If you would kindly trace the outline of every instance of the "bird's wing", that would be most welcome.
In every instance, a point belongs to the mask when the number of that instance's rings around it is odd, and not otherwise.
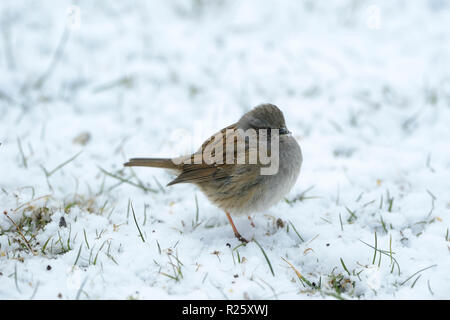
[[[182,173],[175,179],[168,184],[169,185],[180,183],[198,183],[230,177],[233,169],[233,164],[226,164],[227,153],[233,153],[234,159],[236,159],[236,150],[227,150],[226,145],[227,138],[236,128],[236,123],[225,128],[218,132],[203,143],[199,150],[190,156],[183,158],[184,162],[178,166]],[[221,150],[223,154],[216,156],[216,150]],[[208,162],[205,162],[205,153],[209,156]],[[222,148],[220,149],[220,144],[222,144]]]

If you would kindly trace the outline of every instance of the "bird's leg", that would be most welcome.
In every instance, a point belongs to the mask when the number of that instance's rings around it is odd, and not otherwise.
[[[235,235],[238,240],[244,243],[248,243],[249,241],[242,237],[237,230],[231,217],[229,213],[227,212],[225,212],[228,219],[230,223]]]
[[[248,220],[250,221],[250,225],[254,228],[255,228],[255,225],[252,217],[250,216],[248,216]]]

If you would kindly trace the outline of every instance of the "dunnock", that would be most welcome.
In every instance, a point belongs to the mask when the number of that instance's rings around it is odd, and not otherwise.
[[[236,236],[241,242],[248,242],[238,232],[230,215],[241,215],[264,210],[278,202],[294,185],[299,174],[302,162],[302,155],[301,150],[297,142],[287,129],[283,114],[279,108],[271,104],[262,104],[243,115],[239,121],[223,129],[202,144],[197,152],[191,155],[174,158],[137,158],[131,159],[123,166],[142,166],[163,168],[175,170],[178,175],[168,186],[179,183],[195,183],[213,204],[224,210]]]

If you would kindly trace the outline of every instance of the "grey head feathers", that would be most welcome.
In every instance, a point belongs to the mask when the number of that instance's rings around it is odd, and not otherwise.
[[[250,111],[243,115],[237,124],[238,128],[245,130],[252,128],[256,130],[261,129],[274,129],[287,130],[284,117],[282,111],[276,106],[272,104],[261,104],[256,107]]]

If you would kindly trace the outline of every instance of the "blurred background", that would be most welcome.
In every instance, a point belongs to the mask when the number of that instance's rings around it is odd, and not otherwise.
[[[243,1],[171,0],[167,1],[113,1],[106,3],[86,1],[2,1],[1,7],[0,98],[3,145],[22,137],[24,141],[46,135],[51,152],[74,152],[73,138],[83,133],[93,139],[91,144],[86,143],[86,151],[106,160],[117,147],[125,148],[126,153],[178,154],[179,150],[172,151],[178,138],[189,133],[194,139],[186,149],[192,149],[212,132],[236,120],[243,113],[259,103],[268,102],[278,105],[286,114],[289,124],[299,136],[320,135],[352,129],[354,134],[344,140],[360,139],[389,130],[388,139],[403,139],[414,131],[438,106],[449,106],[448,32],[449,2],[442,0],[416,1],[369,1],[357,0],[321,1]],[[339,141],[351,150],[353,141]]]

